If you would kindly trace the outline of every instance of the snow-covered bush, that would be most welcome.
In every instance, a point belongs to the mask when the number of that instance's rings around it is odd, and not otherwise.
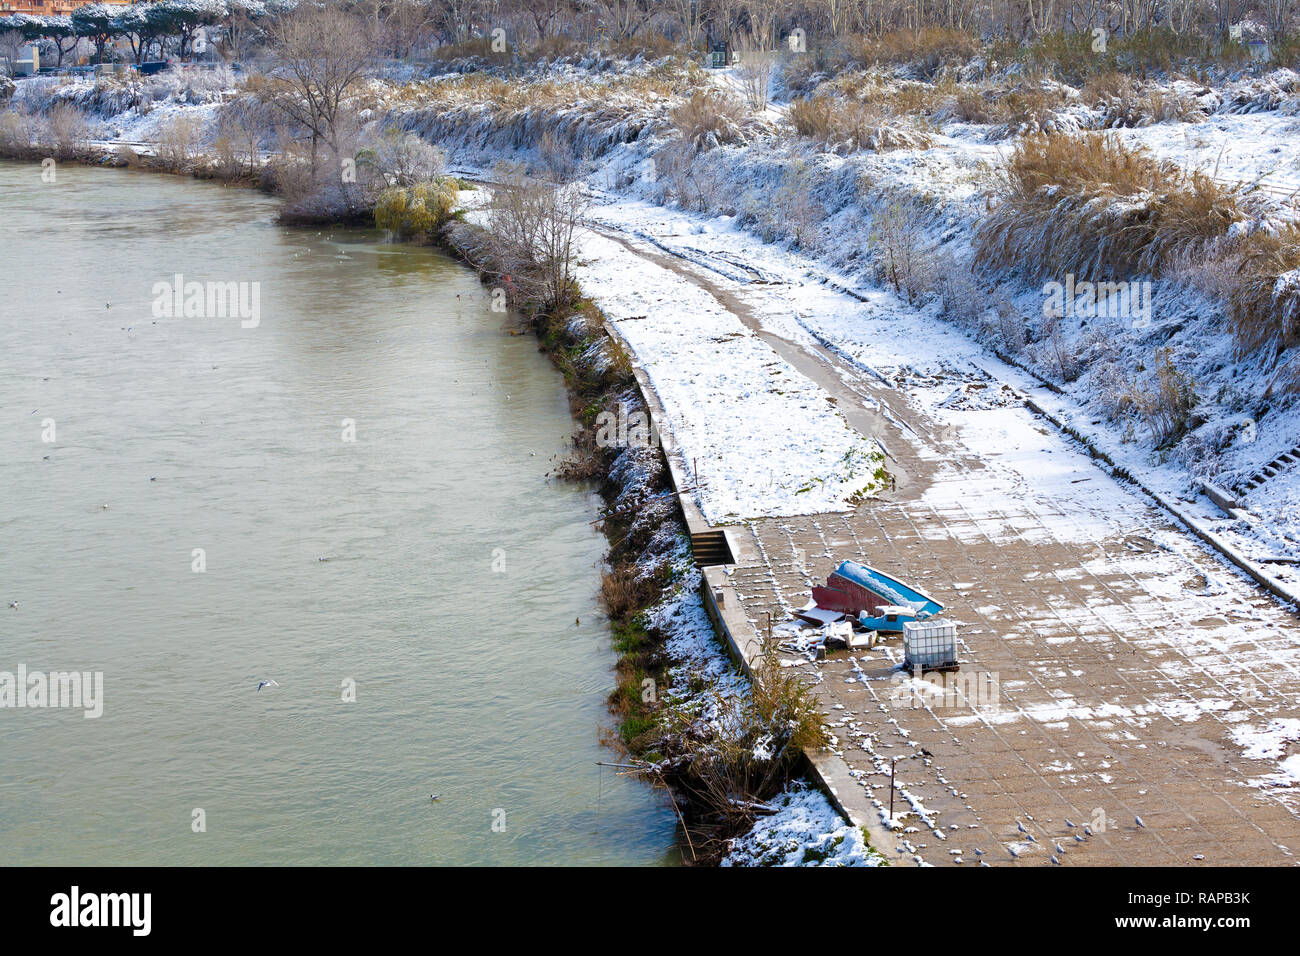
[[[1187,121],[1200,121],[1206,114],[1198,100],[1178,90],[1139,80],[1116,71],[1089,77],[1083,88],[1083,99],[1100,112],[1099,127],[1112,129],[1117,128],[1143,127],[1170,120]]]
[[[386,185],[398,187],[409,187],[438,180],[446,168],[445,151],[413,134],[396,128],[387,128],[357,153],[357,163],[374,169]]]
[[[719,145],[735,143],[740,140],[742,129],[740,119],[747,111],[737,100],[721,92],[700,90],[673,110],[671,116],[679,137],[697,152],[702,152]]]
[[[919,301],[926,292],[934,287],[936,271],[935,261],[927,240],[925,227],[927,212],[919,203],[905,199],[894,199],[877,209],[873,218],[869,238],[869,245],[875,261],[878,275],[911,302]]]
[[[1194,381],[1190,373],[1175,363],[1173,349],[1168,347],[1157,350],[1153,369],[1129,370],[1118,365],[1102,366],[1102,405],[1115,420],[1132,416],[1144,423],[1157,449],[1171,446],[1193,426],[1193,413],[1197,403]]]
[[[154,142],[157,161],[166,169],[172,172],[183,173],[189,172],[195,160],[200,133],[200,124],[196,117],[182,113],[172,117],[160,127]]]

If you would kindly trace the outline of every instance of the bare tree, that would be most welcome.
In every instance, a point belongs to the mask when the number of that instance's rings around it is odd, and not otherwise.
[[[615,41],[630,39],[645,25],[653,14],[653,10],[642,0],[596,0],[594,5],[598,13],[599,21],[609,29],[610,35]]]
[[[0,61],[4,66],[5,72],[11,75],[16,71],[16,65],[25,44],[23,34],[17,30],[8,30],[0,34]]]
[[[699,40],[699,36],[705,16],[705,12],[703,0],[669,0],[668,6],[677,27],[681,32],[680,40],[689,47],[694,48]]]
[[[576,233],[586,214],[587,198],[575,185],[563,186],[527,177],[519,166],[499,165],[494,176],[497,181],[490,211],[489,233],[494,266],[505,274],[514,293],[524,300],[539,303],[547,310],[557,310],[571,305],[576,295],[576,285],[573,275]]]
[[[311,170],[314,179],[319,169],[319,146],[324,141],[336,155],[339,150],[340,121],[350,92],[366,76],[373,59],[373,40],[366,22],[333,6],[314,7],[304,4],[273,21],[268,31],[271,46],[280,61],[272,73],[263,94],[271,104],[309,133],[311,138]]]
[[[745,92],[746,98],[751,109],[759,113],[766,109],[769,101],[772,75],[774,67],[775,55],[772,51],[762,49],[758,44],[743,37],[740,44],[741,58],[737,73]]]

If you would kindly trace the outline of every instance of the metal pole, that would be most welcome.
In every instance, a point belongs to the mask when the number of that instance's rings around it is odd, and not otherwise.
[[[895,770],[897,757],[891,760],[891,781],[890,804],[890,828],[892,828],[894,814]]]

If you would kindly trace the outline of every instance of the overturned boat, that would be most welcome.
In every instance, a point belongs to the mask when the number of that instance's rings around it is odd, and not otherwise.
[[[878,621],[891,626],[881,627],[863,622],[866,626],[881,630],[902,630],[903,617],[917,621],[939,614],[944,606],[927,595],[877,570],[857,562],[844,560],[828,578],[827,587],[813,586],[812,597],[818,609],[843,613],[861,621],[864,613],[867,621]]]

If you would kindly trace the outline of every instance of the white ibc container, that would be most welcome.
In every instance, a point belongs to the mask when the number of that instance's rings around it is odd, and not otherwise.
[[[938,619],[929,619],[923,621],[903,623],[903,643],[905,655],[905,666],[910,670],[919,667],[924,670],[957,666],[956,623]]]

